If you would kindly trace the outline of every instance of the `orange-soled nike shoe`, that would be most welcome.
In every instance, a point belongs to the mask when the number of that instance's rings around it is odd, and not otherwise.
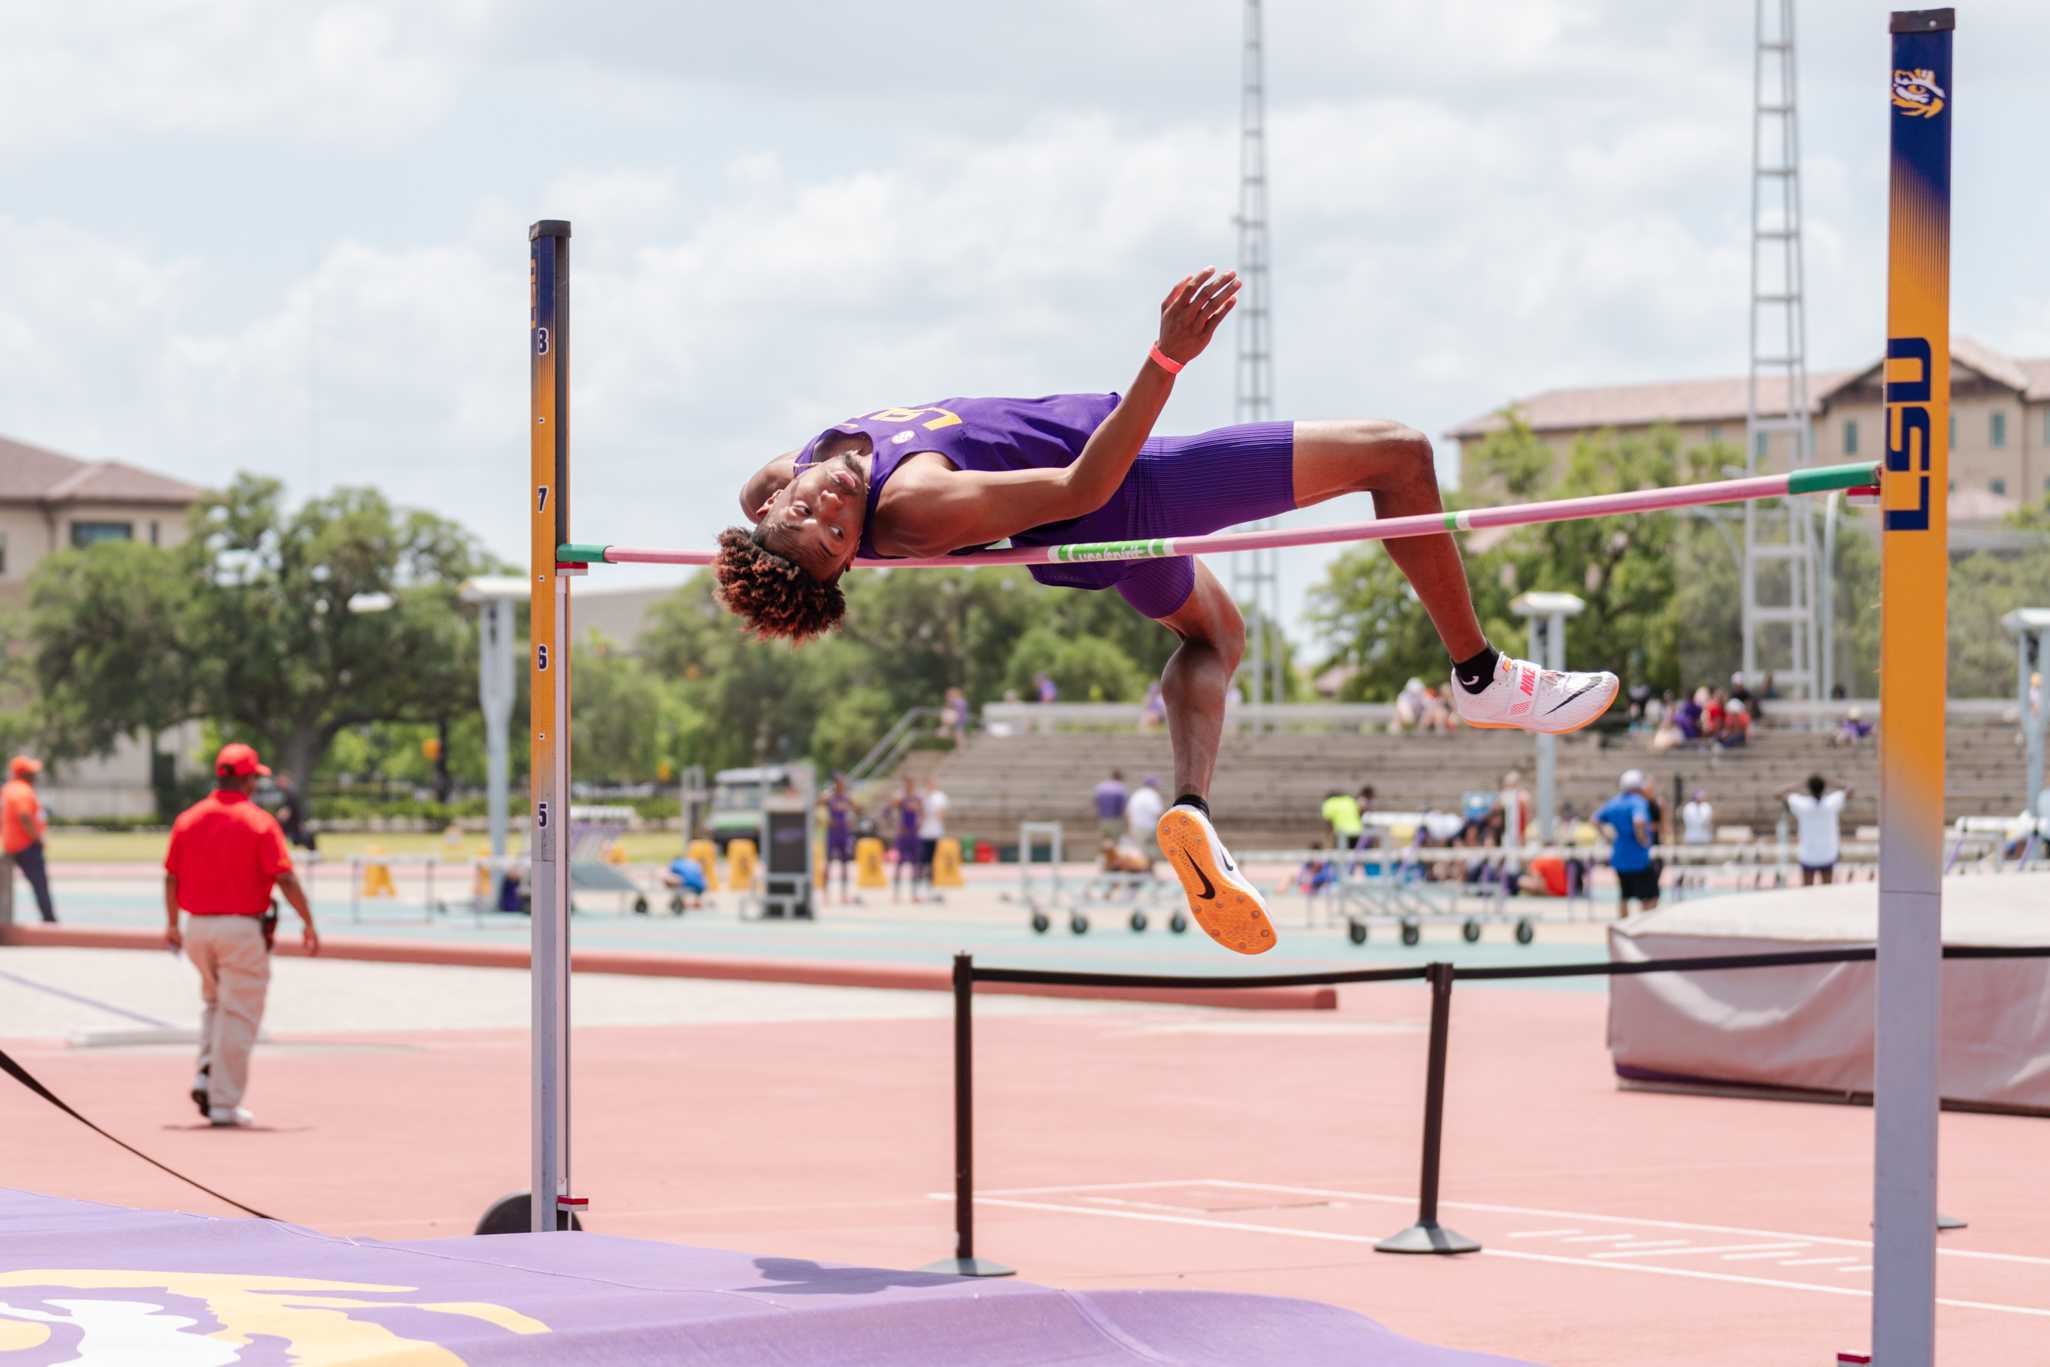
[[[1205,932],[1223,946],[1246,955],[1264,953],[1277,942],[1261,893],[1238,870],[1207,816],[1199,807],[1178,804],[1166,810],[1155,825],[1160,848],[1182,883],[1192,915]]]

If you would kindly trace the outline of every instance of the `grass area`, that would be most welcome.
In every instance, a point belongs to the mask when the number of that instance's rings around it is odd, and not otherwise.
[[[162,861],[168,837],[167,832],[112,832],[53,829],[46,838],[48,857],[53,861],[128,863],[156,863]],[[453,857],[471,857],[488,849],[488,838],[481,834],[466,835],[459,842],[448,842],[438,834],[395,832],[330,832],[318,836],[321,856],[335,860],[374,853],[414,856],[437,854]],[[664,863],[682,852],[677,832],[650,831],[627,834],[620,839],[630,863]],[[524,851],[523,841],[513,839],[510,852],[516,857]]]

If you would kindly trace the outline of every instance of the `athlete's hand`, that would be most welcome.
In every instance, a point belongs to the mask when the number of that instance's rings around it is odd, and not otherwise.
[[[1172,288],[1162,304],[1158,341],[1159,349],[1175,361],[1185,364],[1200,355],[1210,341],[1219,324],[1234,306],[1241,282],[1233,270],[1217,275],[1214,268],[1206,268],[1195,275],[1183,278]]]

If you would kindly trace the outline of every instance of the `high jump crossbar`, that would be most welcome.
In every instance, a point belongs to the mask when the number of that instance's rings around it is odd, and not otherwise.
[[[1413,515],[1323,527],[1213,533],[1181,537],[1018,547],[933,557],[856,558],[856,567],[895,568],[947,568],[1152,559],[1275,548],[1387,540],[1424,535],[1514,527],[1845,490],[1879,494],[1879,464],[1856,462],[1774,474],[1463,511]],[[564,565],[613,564],[709,565],[713,552],[666,550],[571,542],[557,547],[557,562]]]

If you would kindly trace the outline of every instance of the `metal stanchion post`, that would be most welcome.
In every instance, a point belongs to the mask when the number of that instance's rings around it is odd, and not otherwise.
[[[972,1277],[1014,1276],[1015,1269],[973,1256],[973,1198],[972,1011],[974,975],[971,955],[960,953],[954,956],[953,977],[954,1007],[954,1114],[956,1169],[955,1194],[956,1256],[936,1261],[920,1270]]]
[[[1481,1244],[1441,1225],[1438,1219],[1442,1118],[1449,1025],[1449,1005],[1454,976],[1452,964],[1439,962],[1426,966],[1432,994],[1419,1207],[1417,1223],[1375,1244],[1376,1251],[1413,1254],[1455,1254],[1479,1251]]]

